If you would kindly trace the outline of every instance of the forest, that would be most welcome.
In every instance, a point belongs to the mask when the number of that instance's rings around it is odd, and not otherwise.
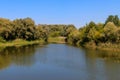
[[[51,38],[64,37],[66,42],[67,43],[73,45],[86,47],[99,48],[120,48],[119,44],[120,42],[120,20],[118,16],[116,15],[110,15],[106,20],[104,23],[96,23],[92,21],[84,26],[78,29],[72,24],[67,25],[61,24],[52,24],[54,25],[40,24],[36,25],[34,21],[30,18],[19,19],[11,20],[3,18],[0,18],[0,43],[4,43],[16,40],[16,39],[20,39],[28,41],[43,40],[46,42],[48,41],[48,38],[53,37]]]

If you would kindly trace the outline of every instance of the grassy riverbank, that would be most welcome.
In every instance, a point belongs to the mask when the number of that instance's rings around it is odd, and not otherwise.
[[[6,42],[0,42],[0,48],[11,47],[18,47],[30,45],[37,44],[42,44],[47,43],[43,40],[38,40],[32,41],[28,41],[20,39],[15,39],[17,40]],[[58,44],[66,43],[65,40],[65,38],[63,37],[57,37],[53,38],[51,37],[49,38],[48,39],[48,43],[60,43]]]
[[[20,39],[15,39],[17,40],[6,42],[0,42],[0,49],[2,49],[6,47],[18,47],[30,45],[37,44],[42,44],[40,45],[47,43],[47,42],[46,42],[43,40],[28,41]],[[85,48],[94,49],[102,50],[107,51],[113,51],[120,52],[120,44],[116,44],[106,43],[100,43],[97,45],[93,42],[88,42],[90,43],[86,43],[84,46]],[[68,43],[64,40],[67,38],[63,37],[49,37],[48,40],[48,43],[53,43],[61,44],[65,44]]]
[[[52,43],[65,44],[66,43],[65,40],[67,38],[63,37],[49,37],[48,39],[48,43]]]
[[[109,51],[120,52],[120,44],[104,43],[100,43],[97,45],[93,42],[88,42],[90,43],[86,43],[83,47],[96,50],[97,49],[98,50]],[[53,43],[62,44],[66,44],[67,42],[64,40],[67,38],[63,37],[49,37],[48,39],[48,43]],[[80,44],[79,47],[82,47]],[[68,44],[69,44],[70,43],[68,43]]]
[[[38,40],[32,41],[28,41],[20,39],[16,39],[16,40],[2,43],[1,41],[0,44],[1,49],[2,48],[9,47],[13,47],[13,46],[17,47],[29,45],[38,44],[44,44],[46,42],[43,40]]]
[[[17,39],[13,41],[5,42],[0,42],[0,49],[3,49],[7,47],[20,47],[24,46],[38,44],[42,44],[40,45],[47,43],[52,43],[61,44],[65,44],[68,42],[65,42],[65,39],[67,38],[63,37],[49,37],[48,40],[48,42],[46,42],[43,40],[28,41],[20,39]],[[95,43],[91,42],[87,43],[83,46],[85,48],[97,50],[95,49],[99,50],[108,51],[120,52],[120,44],[105,43],[99,43],[97,46]],[[79,47],[83,47],[81,46],[79,45]]]

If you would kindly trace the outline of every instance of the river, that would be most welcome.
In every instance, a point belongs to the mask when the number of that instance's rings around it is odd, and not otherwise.
[[[77,47],[71,46],[64,44],[48,44],[46,45],[40,46],[42,45],[36,45],[23,47],[15,48],[16,47],[6,48],[0,51],[0,80],[120,80],[120,56],[116,54],[120,54],[119,53],[109,52],[95,50],[91,50],[79,48]],[[115,54],[117,55],[112,55]]]

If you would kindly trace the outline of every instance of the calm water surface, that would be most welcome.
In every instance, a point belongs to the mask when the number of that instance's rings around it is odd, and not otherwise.
[[[63,44],[47,44],[49,45],[42,46],[36,45],[24,47],[16,48],[7,48],[3,50],[0,51],[0,80],[120,80],[120,55],[117,55],[120,53],[108,52],[91,50],[87,50],[78,48]]]

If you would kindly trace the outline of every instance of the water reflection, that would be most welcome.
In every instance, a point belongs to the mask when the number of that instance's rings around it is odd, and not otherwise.
[[[16,65],[17,66],[31,66],[35,63],[38,62],[44,64],[51,64],[51,65],[53,64],[57,66],[62,66],[68,68],[85,66],[85,64],[86,60],[84,59],[88,59],[89,61],[93,61],[93,63],[97,63],[94,61],[100,60],[98,59],[102,59],[106,61],[112,61],[118,63],[120,63],[120,54],[119,52],[105,51],[95,50],[85,49],[81,49],[81,50],[77,48],[71,46],[67,47],[62,45],[51,44],[51,45],[45,47],[47,48],[43,48],[38,45],[27,46],[21,47],[12,47],[6,48],[0,51],[0,69],[3,69],[8,67],[12,64]],[[62,49],[64,51],[61,51],[61,47]],[[79,54],[80,53],[82,54]]]
[[[0,69],[3,69],[8,67],[12,64],[16,65],[17,66],[29,66],[34,64],[35,60],[35,56],[34,55],[36,50],[34,49],[36,49],[36,45],[32,45],[34,46],[30,46],[18,47],[12,47],[6,48],[1,51],[0,52]]]
[[[5,80],[48,80],[119,80],[120,78],[119,74],[120,72],[120,67],[119,60],[120,62],[120,57],[119,53],[102,51],[94,50],[83,49],[63,44],[48,44],[50,45],[45,45],[41,47],[40,45],[35,45],[23,47],[15,48],[17,47],[7,48],[5,49],[0,51],[0,79]]]
[[[39,63],[52,65],[65,68],[69,69],[71,68],[75,70],[76,68],[76,70],[80,68],[81,67],[85,68],[85,61],[86,63],[85,58],[85,56],[84,51],[80,50],[79,48],[73,47],[72,46],[66,47],[68,45],[59,45],[61,44],[57,45],[55,44],[51,44],[47,46],[45,47],[47,48],[41,48],[41,49],[39,48],[36,53],[37,57],[36,55],[36,59],[39,59],[35,61],[39,61]]]
[[[109,62],[113,61],[112,62],[120,63],[120,52],[110,51],[94,50],[86,49],[85,49],[86,53],[87,53],[86,56],[92,59],[94,59],[98,58],[102,59],[106,61],[111,61]]]
[[[86,57],[86,64],[87,68],[86,69],[88,75],[89,73],[89,80],[119,80],[120,78],[119,74],[120,72],[120,65],[119,63],[120,59],[119,61],[120,57],[119,52],[104,51],[96,50],[84,49]]]

